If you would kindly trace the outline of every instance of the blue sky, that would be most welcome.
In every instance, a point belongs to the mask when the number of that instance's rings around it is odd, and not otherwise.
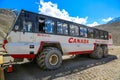
[[[103,24],[108,21],[112,19],[112,18],[119,17],[120,15],[120,0],[50,0],[52,1],[46,0],[42,1],[43,3],[44,4],[40,3],[40,0],[0,0],[0,8],[9,8],[14,9],[14,8],[19,10],[23,9],[28,10],[35,12],[37,12],[37,13],[41,11],[41,13],[47,14],[53,16],[55,16],[51,14],[57,11],[57,13],[62,15],[62,13],[64,14],[63,9],[65,10],[65,14],[67,12],[66,16],[73,17],[75,17],[71,19],[76,19],[78,15],[78,19],[75,21],[79,20],[84,19],[87,21],[82,23],[85,24],[93,24],[95,22],[98,24]],[[49,5],[49,6],[47,6],[48,8],[46,8],[45,4],[46,6],[46,4]],[[51,12],[50,14],[48,11],[52,11]],[[46,13],[45,11],[47,10],[48,10]],[[51,8],[49,8],[50,5],[51,7]],[[57,8],[54,7],[58,6],[57,7]],[[52,7],[54,9],[51,9]],[[57,10],[55,11],[52,10]],[[62,12],[61,14],[60,12],[61,12]],[[50,2],[52,3],[49,3]],[[44,8],[46,9],[43,9]]]

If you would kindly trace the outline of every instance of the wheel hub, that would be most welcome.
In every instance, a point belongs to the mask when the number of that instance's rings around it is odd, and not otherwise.
[[[49,59],[49,63],[52,65],[56,65],[58,62],[58,56],[56,54],[52,54],[54,55],[51,55]]]

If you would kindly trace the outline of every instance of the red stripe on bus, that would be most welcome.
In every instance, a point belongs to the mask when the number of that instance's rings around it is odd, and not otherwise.
[[[73,52],[69,52],[69,54],[89,54],[93,52],[95,50],[91,50],[87,51],[79,51]]]
[[[42,40],[38,49],[38,52],[36,53],[39,53],[43,46],[44,42]]]
[[[35,54],[12,54],[10,55],[14,58],[33,58],[31,59],[35,58]]]
[[[96,43],[94,43],[94,51],[96,48]]]

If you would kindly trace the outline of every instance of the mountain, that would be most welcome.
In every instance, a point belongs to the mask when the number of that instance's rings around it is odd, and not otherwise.
[[[116,22],[120,22],[120,17],[116,17],[118,18],[115,18],[108,22],[108,24],[111,23]]]
[[[105,30],[112,33],[113,40],[113,44],[117,46],[120,46],[120,21],[118,22],[114,21],[116,22],[108,23],[110,24],[105,24],[97,26],[94,26],[99,29]]]
[[[0,42],[2,42],[3,38],[3,36],[4,38],[6,34],[10,29],[16,17],[16,14],[12,11],[8,9],[0,9]]]
[[[19,15],[20,11],[16,9],[8,9],[11,11],[17,16]]]

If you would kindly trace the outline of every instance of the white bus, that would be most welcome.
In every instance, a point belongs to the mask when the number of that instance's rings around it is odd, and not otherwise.
[[[99,59],[105,57],[107,57],[108,53],[108,45],[111,45],[112,43],[112,38],[111,33],[109,33],[106,31],[100,30],[92,27],[88,27],[84,25],[56,18],[44,15],[31,12],[25,10],[21,10],[21,11],[14,24],[11,30],[4,41],[3,47],[7,52],[7,53],[15,59],[22,59],[27,58],[30,60],[36,59],[37,62],[39,66],[43,69],[55,69],[61,66],[62,60],[62,55],[72,55],[85,54],[89,54],[91,58],[95,58]],[[7,38],[7,37],[9,36],[10,37],[9,42]]]

